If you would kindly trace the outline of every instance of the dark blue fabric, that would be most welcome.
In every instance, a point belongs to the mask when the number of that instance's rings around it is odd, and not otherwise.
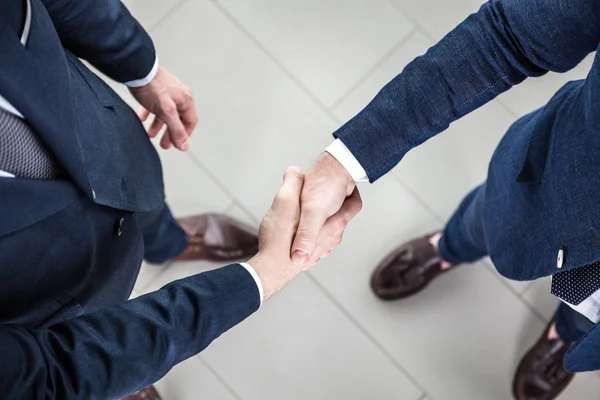
[[[161,163],[136,114],[74,55],[85,57],[113,78],[122,81],[144,77],[153,66],[155,55],[150,38],[117,0],[32,0],[32,24],[29,42],[24,48],[18,40],[24,19],[24,1],[0,0],[0,93],[22,113],[70,176],[64,180],[0,179],[0,399],[119,399],[161,378],[173,365],[200,352],[214,339],[258,309],[260,301],[255,281],[241,265],[232,265],[172,283],[157,291],[128,302],[144,254],[157,259],[173,257],[186,243],[182,230],[176,226],[164,202]]]
[[[594,327],[594,323],[581,314],[574,310],[562,301],[559,305],[555,318],[557,332],[564,341],[573,342],[580,340],[588,332]]]
[[[484,203],[485,183],[471,191],[463,200],[455,212],[446,225],[444,232],[438,244],[440,253],[443,259],[454,264],[468,263],[473,262],[488,255],[487,244],[483,227],[483,207]]]
[[[142,78],[151,70],[155,59],[155,52],[149,37],[118,0],[95,1],[31,0],[32,12],[31,33],[26,48],[20,43],[20,32],[24,19],[22,9],[11,6],[14,0],[0,0],[0,93],[21,112],[71,178],[88,197],[97,203],[129,211],[152,211],[163,202],[162,170],[158,156],[136,114],[126,103],[80,61],[75,55],[84,55],[110,75],[120,80]],[[15,25],[5,21],[19,21]]]
[[[600,3],[596,0],[490,0],[423,55],[412,62],[378,94],[368,106],[335,133],[345,144],[365,169],[371,181],[376,180],[396,165],[408,151],[447,128],[450,123],[479,107],[528,77],[541,76],[549,71],[564,72],[572,68],[600,45]],[[566,255],[562,272],[600,261],[600,81],[600,55],[598,55],[586,80],[569,82],[542,108],[522,118],[511,127],[500,143],[490,163],[487,182],[480,195],[484,198],[481,224],[490,257],[501,274],[515,280],[531,280],[557,272],[556,259],[559,250],[564,248]],[[568,355],[578,369],[600,369],[600,356],[592,359],[582,351],[591,347],[582,343],[582,347],[575,346]],[[585,339],[597,344],[596,354],[600,354],[600,331]],[[445,242],[449,256],[461,244]]]
[[[439,252],[444,260],[456,264],[473,262],[488,255],[483,220],[483,209],[485,202],[485,184],[476,188],[465,197],[447,224],[439,241]],[[561,302],[558,308],[555,319],[557,331],[562,339],[570,342],[574,342],[582,338],[594,325],[588,319],[565,304]]]
[[[188,243],[187,238],[185,233],[172,215],[165,202],[163,205],[155,210],[148,212],[143,212],[138,214],[138,222],[143,236],[144,248],[144,259],[149,262],[158,264],[163,263],[180,255],[185,249]]]

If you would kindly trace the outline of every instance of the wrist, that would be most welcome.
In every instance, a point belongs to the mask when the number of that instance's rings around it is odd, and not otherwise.
[[[264,251],[258,251],[260,252],[247,262],[255,271],[259,278],[263,287],[263,301],[267,299],[280,290],[296,277],[303,270],[289,261],[289,257],[275,257],[270,254],[265,254]]]
[[[324,165],[326,165],[333,175],[337,177],[341,181],[347,184],[354,183],[354,180],[349,172],[342,163],[333,156],[333,155],[326,151],[322,153],[320,157],[320,161],[322,161]]]

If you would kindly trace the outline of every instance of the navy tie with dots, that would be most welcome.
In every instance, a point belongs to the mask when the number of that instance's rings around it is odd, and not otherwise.
[[[600,262],[595,263],[552,275],[551,293],[563,300],[573,305],[578,305],[598,290],[600,289]]]

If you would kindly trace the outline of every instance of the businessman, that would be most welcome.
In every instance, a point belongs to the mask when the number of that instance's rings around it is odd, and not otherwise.
[[[418,292],[441,273],[489,255],[500,273],[510,279],[529,280],[552,275],[552,293],[563,301],[554,318],[533,348],[523,358],[515,375],[513,390],[516,399],[554,399],[570,382],[574,372],[600,370],[600,235],[600,56],[597,57],[587,79],[567,83],[544,107],[525,116],[513,124],[500,143],[490,163],[487,181],[467,195],[442,231],[403,244],[377,266],[372,276],[371,285],[375,294],[383,300],[401,299]],[[299,266],[312,258],[317,236],[324,221],[335,213],[357,181],[368,180],[374,182],[400,162],[407,152],[448,127],[450,123],[483,105],[528,77],[541,76],[549,71],[562,72],[570,70],[600,45],[600,2],[593,0],[491,0],[460,24],[426,53],[408,64],[404,71],[383,88],[368,106],[335,133],[335,141],[307,173],[302,195],[302,214],[291,257]]]
[[[165,203],[160,161],[148,137],[155,137],[166,124],[161,146],[187,150],[197,117],[189,89],[157,64],[155,51],[148,35],[118,0],[0,0],[0,399],[120,399],[144,388],[163,376],[175,364],[201,351],[216,337],[257,310],[262,298],[267,298],[302,270],[287,262],[297,213],[302,174],[292,169],[263,224],[260,252],[255,230],[222,215],[206,214],[175,221]],[[179,281],[128,303],[143,258],[155,264],[170,260],[206,259],[224,262],[254,257],[251,261]],[[113,79],[127,84],[143,108],[139,116],[79,60],[84,58]],[[360,202],[356,192],[343,219],[347,221]],[[134,395],[138,398],[158,397],[152,389]],[[154,115],[146,133],[142,122]],[[332,248],[322,239],[324,253]],[[337,228],[343,223],[334,219],[331,225]]]

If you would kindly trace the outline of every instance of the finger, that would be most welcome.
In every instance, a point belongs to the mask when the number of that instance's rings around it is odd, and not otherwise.
[[[184,126],[187,133],[188,137],[191,136],[196,126],[198,121],[198,117],[197,113],[193,99],[190,94],[189,100],[181,108],[180,114],[180,118]]]
[[[151,138],[155,138],[163,127],[164,126],[164,122],[159,118],[155,116],[153,121],[149,127],[147,131],[148,136]]]
[[[343,219],[347,225],[362,209],[362,199],[359,191],[357,187],[355,187],[350,196],[344,202],[340,209],[332,218],[336,216]]]
[[[336,247],[341,243],[344,232],[348,224],[360,211],[362,207],[362,201],[358,189],[354,189],[350,197],[345,200],[339,211],[328,219],[320,230],[315,251],[312,257],[312,261],[316,262],[325,257]]]
[[[301,212],[299,224],[294,240],[291,251],[291,258],[294,263],[301,266],[311,259],[315,250],[318,236],[321,229],[329,216],[325,207],[321,206],[318,202],[312,201],[307,202],[303,200],[301,206]]]
[[[179,111],[173,101],[170,98],[162,107],[162,114],[160,116],[167,125],[169,132],[171,141],[179,150],[184,151],[188,150],[189,146],[189,140],[188,135],[179,115]]]
[[[292,166],[287,168],[284,174],[282,185],[276,195],[271,208],[278,213],[283,213],[288,212],[296,214],[300,208],[300,195],[304,180],[304,174],[300,168]]]
[[[150,111],[148,110],[144,107],[140,107],[137,113],[137,114],[139,118],[142,122],[145,122],[150,114]]]
[[[166,129],[161,139],[160,144],[161,147],[166,150],[170,149],[172,145],[171,137],[169,131],[169,129]]]

